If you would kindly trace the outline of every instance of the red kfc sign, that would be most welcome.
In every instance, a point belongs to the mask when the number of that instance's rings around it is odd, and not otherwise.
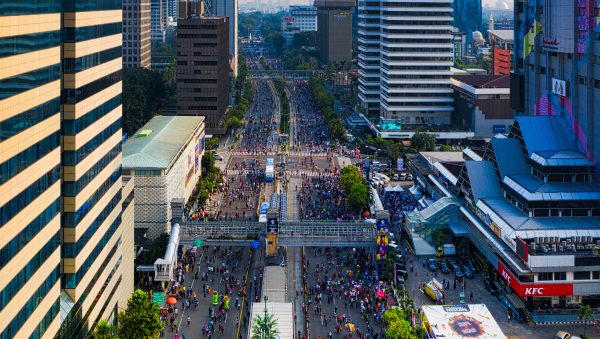
[[[521,283],[508,269],[503,266],[501,262],[498,262],[498,271],[503,279],[504,279],[519,296],[523,297],[546,296],[568,296],[573,295],[573,285],[568,283],[561,284],[541,283]]]

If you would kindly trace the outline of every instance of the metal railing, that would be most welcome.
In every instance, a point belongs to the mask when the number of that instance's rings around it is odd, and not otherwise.
[[[341,241],[345,239],[355,241],[373,241],[376,234],[376,229],[374,223],[360,222],[316,221],[280,221],[279,226],[279,238],[330,238],[329,240]],[[181,238],[186,240],[197,238],[229,239],[234,238],[246,239],[251,238],[257,238],[265,234],[266,225],[257,222],[233,221],[211,221],[207,222],[197,221],[185,221],[180,223],[181,231]]]

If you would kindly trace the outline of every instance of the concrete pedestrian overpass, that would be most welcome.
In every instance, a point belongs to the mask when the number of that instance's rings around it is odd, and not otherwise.
[[[376,229],[375,224],[371,222],[331,221],[280,221],[278,227],[279,246],[306,246],[359,247],[375,246]],[[194,239],[201,239],[208,242],[221,243],[248,242],[252,240],[264,239],[266,235],[266,224],[253,221],[248,222],[242,221],[179,221],[179,240],[181,244],[192,244]]]

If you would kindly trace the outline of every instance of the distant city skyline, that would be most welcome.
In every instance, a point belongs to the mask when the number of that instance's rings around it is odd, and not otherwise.
[[[514,0],[482,0],[482,5],[485,7],[503,8],[508,9],[512,8],[514,5]],[[314,0],[289,0],[290,5],[305,5],[312,4]],[[255,0],[239,0],[239,4],[241,5],[255,2]],[[263,4],[266,4],[272,1],[268,0],[262,0]],[[276,0],[272,2],[277,2]]]

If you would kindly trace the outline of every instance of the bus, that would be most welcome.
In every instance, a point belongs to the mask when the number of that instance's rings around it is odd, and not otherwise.
[[[259,223],[265,223],[266,225],[267,219],[266,214],[269,207],[270,207],[270,203],[268,202],[262,202],[260,206],[259,213]]]
[[[272,182],[274,178],[274,166],[272,165],[267,165],[265,171],[265,182]]]

